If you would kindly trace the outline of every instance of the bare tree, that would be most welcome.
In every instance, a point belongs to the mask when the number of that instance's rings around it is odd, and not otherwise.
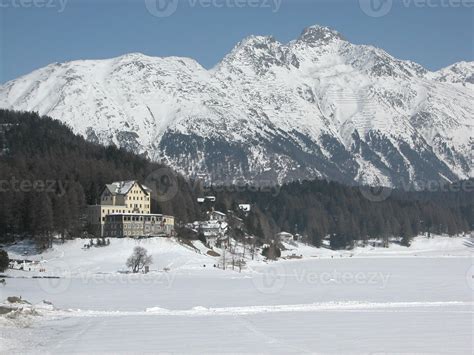
[[[148,266],[153,263],[152,262],[152,256],[148,254],[147,250],[144,248],[140,246],[136,246],[131,256],[127,259],[126,266],[132,269],[133,273],[137,273],[146,266]]]
[[[250,249],[252,260],[256,259],[255,258],[256,246],[256,239],[255,237],[251,237],[251,251]]]
[[[226,268],[226,245],[223,245],[222,254],[222,256],[223,270],[227,269]]]

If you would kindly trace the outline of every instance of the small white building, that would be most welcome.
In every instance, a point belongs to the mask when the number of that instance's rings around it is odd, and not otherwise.
[[[223,222],[227,221],[227,217],[225,213],[218,211],[213,211],[209,212],[209,220],[212,221],[216,221]]]
[[[201,233],[207,238],[216,238],[224,236],[227,232],[228,228],[228,223],[221,221],[212,220],[210,221],[197,221],[188,226],[190,228],[194,230],[199,233]]]
[[[239,204],[239,209],[242,211],[246,212],[250,212],[251,210],[251,205],[249,204]]]
[[[286,232],[281,232],[276,235],[277,236],[277,240],[284,242],[290,242],[295,240],[295,236],[293,234]]]

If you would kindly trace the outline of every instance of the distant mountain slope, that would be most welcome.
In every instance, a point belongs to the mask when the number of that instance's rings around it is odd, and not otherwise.
[[[238,177],[260,183],[321,177],[348,183],[422,187],[429,181],[452,181],[473,176],[471,156],[473,146],[472,120],[474,116],[473,63],[459,63],[434,73],[413,62],[399,60],[375,47],[351,44],[337,32],[325,27],[313,26],[304,30],[299,38],[283,45],[271,37],[252,36],[242,41],[213,69],[207,70],[190,58],[155,58],[136,53],[106,60],[87,60],[53,64],[0,86],[0,107],[38,112],[59,119],[90,140],[104,144],[112,143],[171,165],[188,176],[206,176],[214,181],[235,181]]]
[[[359,239],[399,236],[405,239],[423,232],[453,235],[471,230],[474,223],[474,193],[472,189],[474,179],[444,187],[436,192],[412,192],[362,187],[348,187],[339,183],[322,180],[295,182],[258,190],[254,185],[247,188],[236,186],[224,189],[219,186],[205,186],[195,181],[188,181],[165,166],[112,146],[106,147],[86,141],[59,121],[33,113],[0,110],[0,243],[12,240],[14,236],[34,237],[40,245],[50,244],[52,235],[61,234],[67,237],[81,236],[87,227],[83,218],[85,205],[96,203],[104,185],[113,181],[137,179],[153,190],[151,208],[153,212],[174,215],[177,223],[207,219],[207,211],[213,208],[219,211],[232,211],[242,218],[248,231],[263,242],[274,238],[275,234],[282,231],[302,234],[319,246],[324,236],[333,235],[333,246],[344,247]],[[216,203],[197,203],[197,197],[216,196]],[[237,207],[242,203],[251,204],[251,210],[247,215]],[[179,237],[189,238],[191,234],[184,232]]]

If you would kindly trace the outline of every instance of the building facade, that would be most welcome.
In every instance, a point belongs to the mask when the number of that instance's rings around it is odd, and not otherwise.
[[[151,190],[138,182],[133,181],[121,181],[106,185],[103,189],[100,195],[100,202],[96,205],[88,206],[88,222],[91,226],[95,227],[100,234],[103,235],[107,215],[116,214],[130,214],[134,213],[143,214],[150,214],[151,208]]]
[[[213,238],[223,236],[227,233],[228,228],[228,224],[226,222],[222,222],[214,220],[210,221],[195,221],[194,223],[190,223],[185,226],[188,228],[194,230],[198,233],[202,233],[206,238]]]
[[[219,211],[212,211],[210,212],[209,213],[209,220],[212,221],[224,222],[227,221],[227,217],[226,214]]]
[[[103,228],[103,237],[149,237],[170,236],[174,235],[174,217],[158,214],[125,213],[119,213],[115,214],[110,214],[106,216]]]
[[[244,212],[250,212],[251,210],[251,205],[249,204],[239,204],[239,209]]]

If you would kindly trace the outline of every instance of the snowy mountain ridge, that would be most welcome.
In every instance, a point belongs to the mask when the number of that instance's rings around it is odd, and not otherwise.
[[[351,184],[358,183],[421,187],[429,181],[445,182],[474,176],[471,157],[473,145],[472,128],[474,89],[474,62],[461,62],[432,73],[414,62],[398,60],[382,50],[371,46],[350,44],[340,33],[326,27],[312,26],[303,31],[299,39],[283,44],[268,36],[251,36],[242,41],[212,69],[208,70],[192,59],[175,57],[157,58],[134,53],[107,60],[84,60],[52,64],[0,86],[0,107],[38,112],[60,120],[90,140],[105,144],[114,144],[168,163],[187,176],[206,175],[212,180],[234,181],[238,178],[254,182],[265,181],[282,182],[296,179],[327,178]]]

